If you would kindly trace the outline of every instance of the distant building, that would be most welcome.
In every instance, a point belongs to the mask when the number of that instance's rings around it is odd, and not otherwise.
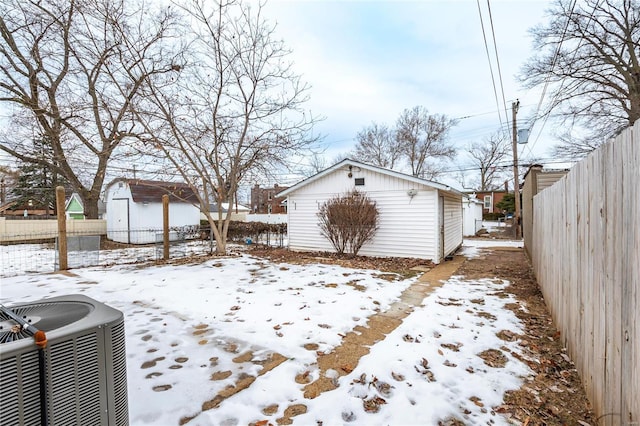
[[[50,217],[55,218],[56,213],[53,205],[48,206],[36,205],[30,200],[27,203],[26,201],[20,202],[13,200],[14,201],[9,201],[2,205],[0,205],[0,216],[4,216],[45,219]]]
[[[483,214],[492,213],[498,213],[500,214],[504,212],[499,208],[497,206],[502,200],[505,195],[513,192],[508,190],[508,183],[509,182],[505,181],[504,189],[500,189],[485,191],[478,191],[466,192],[466,195],[473,196],[482,202],[482,210]]]
[[[462,201],[463,209],[463,236],[475,236],[482,227],[483,211],[483,202],[472,195],[467,196],[469,197],[463,197]]]
[[[280,214],[287,213],[286,204],[286,197],[281,197],[277,195],[281,192],[289,188],[287,187],[283,187],[275,184],[273,188],[260,188],[260,184],[256,184],[251,190],[251,213],[256,214]]]
[[[533,233],[534,214],[533,201],[534,196],[554,184],[562,178],[568,173],[568,169],[543,169],[543,165],[532,165],[528,170],[524,176],[524,181],[522,193],[522,207],[523,229],[523,234],[525,250],[531,258],[531,249],[535,236]]]
[[[107,237],[114,241],[133,244],[144,244],[162,241],[162,234],[164,215],[162,198],[165,194],[169,195],[169,228],[198,227],[200,222],[200,209],[196,205],[198,201],[195,193],[186,183],[176,182],[164,182],[132,179],[118,178],[107,185],[105,192],[107,211]],[[171,232],[170,239],[174,240],[178,238],[177,233]]]
[[[84,212],[84,208],[82,200],[78,194],[74,192],[66,202],[65,207],[66,215],[68,219],[85,219]]]
[[[504,196],[511,191],[497,190],[495,191],[479,191],[475,192],[476,196],[483,204],[483,213],[502,213],[502,209],[498,208],[497,204],[501,202]]]

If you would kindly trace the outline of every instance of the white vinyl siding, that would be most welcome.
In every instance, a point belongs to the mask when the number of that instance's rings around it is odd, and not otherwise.
[[[437,258],[435,242],[437,225],[436,220],[436,191],[429,189],[419,191],[412,199],[403,191],[376,192],[368,194],[377,201],[380,214],[380,227],[373,240],[363,247],[359,254],[373,256],[384,256],[411,257],[433,259]]]
[[[428,186],[380,173],[354,168],[352,178],[348,178],[348,170],[338,170],[308,184],[288,196],[288,224],[289,248],[298,251],[335,251],[328,240],[322,235],[318,226],[317,212],[322,204],[334,196],[343,194],[354,189],[365,192],[372,200],[376,201],[380,214],[380,227],[375,237],[360,250],[359,254],[370,256],[412,257],[437,260],[437,190]],[[365,178],[365,186],[355,186],[355,178]],[[412,198],[407,192],[412,189],[418,191]],[[460,213],[460,236],[461,234],[462,218]]]
[[[444,197],[444,255],[446,256],[454,252],[462,243],[463,230],[462,225],[462,203],[460,197],[452,197],[441,193]]]
[[[287,230],[289,241],[289,248],[293,250],[304,251],[332,251],[333,249],[329,242],[321,235],[318,223],[317,214],[320,204],[325,201],[312,194],[302,194],[294,196],[290,196],[288,202],[288,226]]]

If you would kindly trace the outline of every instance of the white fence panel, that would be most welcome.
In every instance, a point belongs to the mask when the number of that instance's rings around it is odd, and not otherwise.
[[[260,222],[264,223],[273,224],[287,223],[287,214],[247,214],[245,221],[248,222]]]

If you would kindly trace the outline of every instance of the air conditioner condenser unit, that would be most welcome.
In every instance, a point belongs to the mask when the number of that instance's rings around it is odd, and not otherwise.
[[[49,425],[105,425],[114,426],[129,425],[128,412],[124,318],[122,312],[82,295],[68,295],[8,307],[14,316],[10,316],[0,309],[0,425],[41,425],[43,417],[47,419]],[[16,316],[22,321],[46,333],[47,344],[41,353],[32,336],[23,330],[15,320]],[[41,408],[45,406],[46,418]],[[44,362],[39,362],[42,353]]]

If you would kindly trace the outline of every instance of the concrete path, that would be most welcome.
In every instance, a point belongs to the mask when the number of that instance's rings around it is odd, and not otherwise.
[[[329,378],[324,374],[330,369],[337,371],[339,376],[349,374],[357,365],[361,357],[369,353],[369,348],[386,337],[391,332],[396,329],[413,310],[421,305],[423,300],[436,288],[440,286],[455,273],[465,260],[465,256],[454,256],[453,260],[443,262],[424,274],[412,285],[401,294],[400,300],[392,304],[388,310],[372,315],[369,319],[366,327],[357,327],[343,338],[341,345],[335,348],[331,353],[318,355],[318,364],[320,371],[320,378],[304,387],[304,397],[311,399],[326,391],[337,388],[337,378]]]

